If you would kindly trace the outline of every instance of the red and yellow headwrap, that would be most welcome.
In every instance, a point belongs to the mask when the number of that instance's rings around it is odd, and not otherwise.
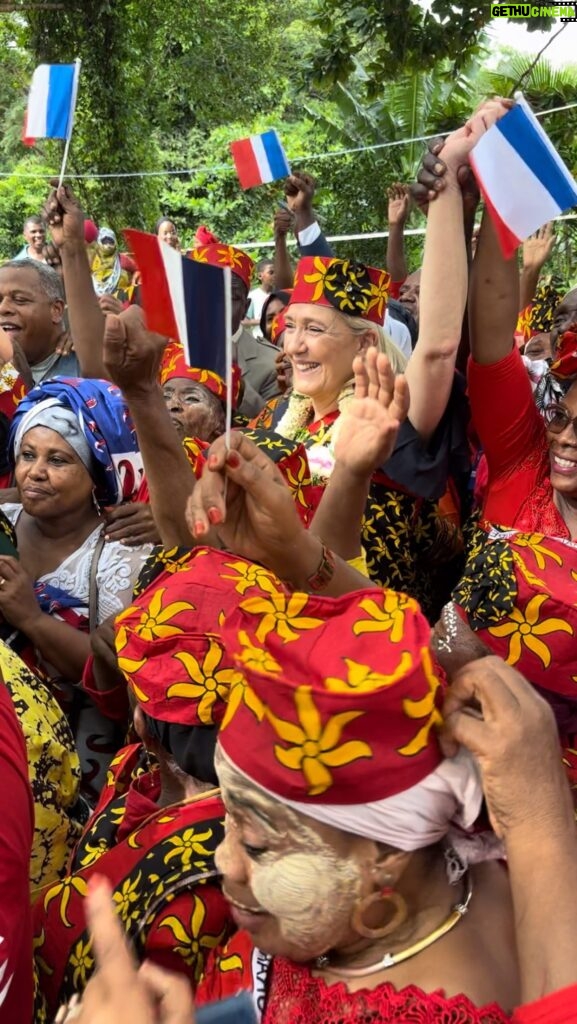
[[[243,595],[250,594],[258,584],[275,591],[284,587],[272,573],[237,556],[210,548],[196,548],[186,560],[167,561],[168,568],[135,599],[134,603],[117,617],[115,624],[115,642],[119,665],[139,704],[149,717],[157,720],[191,726],[218,724],[222,720],[232,689],[242,686],[242,677],[222,640],[221,633],[224,622],[236,608]]]
[[[188,254],[190,258],[196,261],[220,267],[227,266],[243,281],[248,289],[251,282],[254,266],[254,262],[242,249],[216,241],[205,245],[201,245],[191,250]]]
[[[453,599],[460,614],[492,652],[501,657],[537,686],[577,701],[577,548],[558,539],[541,535],[491,529],[487,535],[480,530],[474,537],[463,576],[453,594]]]
[[[430,647],[430,628],[415,600],[390,590],[368,589],[336,599],[271,591],[268,585],[259,593],[246,594],[234,616],[228,617],[222,640],[244,679],[243,699],[229,708],[218,737],[224,754],[244,775],[280,799],[310,805],[349,805],[383,800],[417,785],[442,762],[434,726],[442,721],[439,709],[444,677],[434,662]]]
[[[159,376],[160,385],[163,386],[169,381],[176,378],[184,378],[201,384],[218,397],[222,402],[226,404],[227,393],[226,382],[222,377],[213,371],[189,366],[185,359],[183,347],[179,342],[171,341],[164,351]],[[237,408],[239,399],[242,375],[238,364],[233,364],[233,383],[232,407]]]
[[[297,266],[290,305],[297,303],[312,303],[332,307],[342,313],[355,317],[360,317],[379,325],[383,325],[390,285],[390,276],[387,272],[348,260],[315,256],[301,258]]]
[[[574,380],[577,376],[577,325],[572,325],[570,329],[565,331],[558,340],[554,359],[549,371],[557,380],[563,381]]]

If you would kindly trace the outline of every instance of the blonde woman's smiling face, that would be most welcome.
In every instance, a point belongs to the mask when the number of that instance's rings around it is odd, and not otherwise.
[[[338,397],[343,387],[352,378],[352,366],[355,355],[367,345],[362,334],[357,333],[347,326],[346,317],[331,308],[311,303],[291,303],[285,310],[284,352],[290,361],[293,372],[293,386],[296,391],[311,398],[316,412],[323,415],[336,409]]]

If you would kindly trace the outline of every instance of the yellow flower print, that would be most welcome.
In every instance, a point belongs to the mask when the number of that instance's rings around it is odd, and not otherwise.
[[[239,631],[238,638],[242,646],[238,657],[246,667],[264,674],[277,675],[281,673],[281,667],[271,654],[266,650],[253,645],[248,635],[245,631]]]
[[[308,601],[308,594],[294,594],[290,595],[277,591],[268,598],[251,597],[240,605],[242,609],[257,616],[261,616],[261,620],[256,630],[256,638],[262,643],[270,632],[276,632],[283,641],[287,642],[298,639],[299,631],[317,628],[323,624],[323,620],[311,617],[300,616]]]
[[[160,928],[168,928],[178,944],[173,947],[174,951],[182,957],[186,964],[193,968],[195,980],[199,980],[204,968],[204,961],[207,953],[214,949],[220,942],[224,933],[216,935],[204,934],[202,931],[206,916],[206,908],[199,896],[194,895],[194,905],[190,919],[187,925],[175,916],[169,916],[160,923]]]
[[[393,673],[386,675],[371,671],[369,666],[361,664],[353,660],[345,658],[344,660],[347,670],[347,681],[332,677],[325,679],[325,688],[332,692],[347,692],[354,691],[358,693],[368,693],[393,684],[403,677],[413,668],[413,658],[409,652],[405,651],[401,656],[401,660]]]
[[[426,722],[411,741],[398,749],[398,753],[404,756],[413,756],[426,748],[430,731],[436,725],[442,725],[442,716],[435,703],[435,698],[440,682],[433,669],[431,654],[428,648],[421,648],[424,672],[429,686],[429,692],[419,700],[415,700],[408,698],[403,701],[403,711],[408,718],[416,720],[426,718]]]
[[[236,268],[241,269],[245,258],[243,253],[231,246],[225,246],[218,249],[218,255],[219,263],[229,266],[233,269]]]
[[[288,468],[286,472],[286,477],[288,482],[293,490],[293,496],[303,507],[307,508],[307,502],[303,496],[302,489],[311,484],[311,477],[307,461],[304,457],[300,456],[298,462],[298,468],[295,474]]]
[[[163,607],[163,598],[168,588],[159,588],[154,593],[147,610],[142,611],[140,622],[136,627],[136,633],[146,641],[150,641],[156,638],[164,638],[178,635],[183,633],[183,629],[173,624],[169,625],[170,620],[183,611],[195,611],[194,606],[187,602],[180,601],[169,604]]]
[[[220,972],[227,973],[236,970],[243,970],[244,965],[241,957],[237,954],[230,954],[232,955],[217,956],[217,967]]]
[[[53,900],[61,896],[59,911],[61,920],[65,927],[69,928],[73,926],[67,917],[67,912],[72,892],[75,891],[82,897],[86,897],[87,887],[87,883],[83,878],[74,876],[69,876],[50,888],[46,894],[44,900],[44,910],[47,911],[48,907]]]
[[[254,587],[267,590],[267,592],[271,592],[271,584],[274,579],[272,575],[261,567],[255,564],[242,562],[225,563],[224,568],[232,570],[236,575],[222,574],[220,578],[233,581],[235,584],[235,589],[238,593],[243,594],[248,590]],[[272,591],[277,592],[273,586]]]
[[[239,673],[237,682],[232,685],[230,690],[227,708],[220,727],[222,731],[230,722],[243,702],[246,706],[254,715],[257,720],[261,721],[264,716],[264,706],[261,700],[247,682],[243,676]],[[257,648],[252,649],[257,652]]]
[[[220,644],[211,638],[208,650],[201,665],[199,660],[191,654],[183,651],[174,655],[175,659],[180,661],[192,682],[176,682],[167,689],[167,697],[181,697],[199,701],[197,711],[200,721],[207,725],[213,724],[212,709],[218,698],[226,701],[231,685],[239,680],[240,673],[233,669],[218,669],[223,657],[224,652]]]
[[[138,916],[139,910],[137,904],[140,896],[139,887],[142,877],[142,872],[140,871],[134,880],[129,877],[123,882],[120,888],[117,888],[112,897],[121,918],[125,923],[130,922],[132,917]]]
[[[333,784],[333,777],[329,769],[345,766],[359,759],[372,757],[372,751],[368,744],[362,741],[349,741],[338,746],[342,732],[346,725],[365,713],[361,711],[345,712],[331,716],[324,726],[311,694],[311,687],[299,686],[295,694],[295,703],[299,725],[277,718],[268,708],[264,712],[280,739],[292,745],[288,750],[276,744],[274,750],[276,758],[283,766],[296,771],[302,771],[308,786],[308,796],[315,796],[324,793]]]
[[[529,548],[534,555],[536,563],[539,569],[546,569],[546,558],[549,557],[559,565],[563,564],[562,559],[557,552],[552,551],[543,544],[544,535],[536,534],[525,535],[519,534],[514,537],[514,542],[516,546]]]
[[[323,294],[324,284],[326,271],[328,269],[319,257],[315,257],[313,265],[316,273],[304,274],[304,281],[310,284],[315,284],[315,290],[312,297],[309,301],[315,303]]]
[[[405,613],[409,611],[414,613],[418,612],[418,604],[413,599],[390,590],[384,590],[384,608],[380,607],[373,599],[368,598],[361,601],[359,606],[368,613],[371,619],[358,621],[353,626],[353,632],[356,636],[369,632],[390,632],[390,640],[394,643],[400,642],[404,635],[404,627]]]
[[[545,669],[551,665],[551,653],[548,646],[539,638],[557,632],[563,632],[573,635],[573,630],[569,623],[559,618],[550,618],[539,621],[539,617],[542,606],[548,600],[547,595],[539,594],[530,599],[525,608],[525,613],[515,606],[508,617],[509,621],[496,626],[489,627],[489,633],[499,638],[510,637],[506,661],[513,666],[521,659],[523,644],[538,657]]]
[[[69,957],[69,963],[73,968],[72,984],[75,991],[82,992],[86,986],[89,978],[94,968],[94,958],[92,954],[92,943],[91,939],[84,941],[81,938],[74,947],[72,952]]]
[[[390,277],[388,273],[381,272],[377,283],[371,282],[371,295],[369,300],[367,312],[369,312],[376,307],[379,318],[382,320],[384,319],[384,313],[389,294]]]
[[[213,832],[211,828],[201,833],[196,833],[193,826],[184,830],[182,835],[174,836],[170,837],[164,841],[163,845],[174,847],[164,857],[165,864],[175,857],[179,858],[184,869],[190,867],[193,856],[198,855],[207,857],[212,855],[212,850],[205,848],[202,844],[213,837]]]

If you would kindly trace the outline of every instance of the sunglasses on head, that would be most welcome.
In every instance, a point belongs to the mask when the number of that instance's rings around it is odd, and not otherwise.
[[[577,436],[577,416],[573,417],[565,407],[557,403],[553,403],[546,406],[544,410],[544,418],[548,429],[554,433],[562,433],[571,423],[574,432]]]

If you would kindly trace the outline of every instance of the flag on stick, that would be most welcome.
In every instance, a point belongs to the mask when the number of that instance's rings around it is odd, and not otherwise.
[[[485,133],[470,154],[470,162],[497,232],[504,255],[509,259],[521,243],[544,224],[577,204],[577,184],[521,93],[517,93],[515,106]]]
[[[192,260],[160,240],[154,235],[127,228],[123,233],[141,274],[141,299],[149,330],[180,342],[183,347],[186,361],[190,366],[215,372],[227,382],[227,432],[229,432],[232,413],[231,271],[229,267],[218,267]]]
[[[241,187],[247,189],[283,178],[290,174],[290,167],[280,139],[276,130],[270,130],[264,133],[232,142],[230,147]]]

